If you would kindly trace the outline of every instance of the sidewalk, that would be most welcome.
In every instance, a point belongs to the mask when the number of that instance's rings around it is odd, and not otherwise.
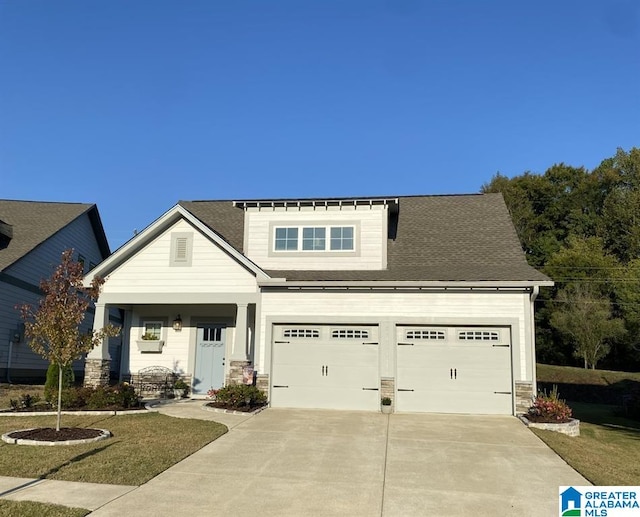
[[[138,488],[138,486],[116,485],[63,481],[43,479],[17,478],[0,476],[0,498],[16,501],[31,501],[95,510],[116,499]],[[217,421],[231,429],[253,416],[219,413],[202,409],[205,400],[190,400],[158,405],[159,412],[177,418],[186,418]]]

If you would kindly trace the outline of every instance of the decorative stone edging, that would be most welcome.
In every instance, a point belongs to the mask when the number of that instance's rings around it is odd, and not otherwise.
[[[217,408],[208,406],[208,402],[201,406],[203,410],[214,412],[227,414],[238,415],[253,415],[257,414],[267,408],[269,406],[263,406],[256,409],[250,412],[247,412],[231,410],[221,408]]]
[[[61,415],[80,416],[90,415],[105,416],[116,416],[129,415],[148,414],[148,412],[155,412],[159,411],[148,404],[145,404],[145,410],[141,409],[135,410],[98,410],[76,411],[62,411]],[[0,417],[16,417],[53,416],[57,415],[57,411],[36,411],[28,412],[0,411]]]
[[[25,439],[20,439],[12,438],[8,435],[20,431],[27,431],[38,428],[29,428],[31,429],[18,430],[14,430],[4,434],[1,436],[1,440],[9,444],[20,445],[30,445],[49,446],[66,445],[64,446],[83,444],[95,442],[109,438],[111,435],[110,431],[103,429],[98,429],[101,433],[101,434],[93,438],[62,441],[48,441]]]
[[[573,437],[580,436],[580,430],[579,426],[580,422],[578,419],[572,419],[568,422],[564,423],[545,423],[529,421],[525,415],[520,415],[519,419],[528,427],[558,432]]]

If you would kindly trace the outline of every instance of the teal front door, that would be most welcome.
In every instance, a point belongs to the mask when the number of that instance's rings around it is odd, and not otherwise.
[[[217,389],[223,386],[224,382],[225,348],[224,337],[225,339],[225,327],[218,325],[204,325],[197,328],[197,348],[196,353],[195,376],[193,384],[193,394],[206,395],[209,389]]]

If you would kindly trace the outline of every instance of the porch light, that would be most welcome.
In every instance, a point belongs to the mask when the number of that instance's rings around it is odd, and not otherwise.
[[[181,331],[182,329],[182,320],[180,316],[180,314],[178,314],[176,318],[176,319],[173,320],[173,329],[176,331]]]

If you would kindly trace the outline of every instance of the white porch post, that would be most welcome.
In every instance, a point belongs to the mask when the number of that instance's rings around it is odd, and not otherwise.
[[[237,303],[235,335],[230,362],[229,361],[228,383],[237,384],[243,383],[243,373],[244,367],[250,364],[247,353],[247,320],[248,304]]]
[[[235,336],[232,356],[232,360],[247,361],[247,314],[248,304],[237,304],[236,324],[235,331]]]
[[[85,371],[84,386],[90,386],[107,385],[109,381],[110,364],[109,345],[109,339],[105,338],[92,350],[88,354],[85,361]],[[96,302],[93,329],[96,330],[101,329],[109,324],[109,310],[107,305]]]

